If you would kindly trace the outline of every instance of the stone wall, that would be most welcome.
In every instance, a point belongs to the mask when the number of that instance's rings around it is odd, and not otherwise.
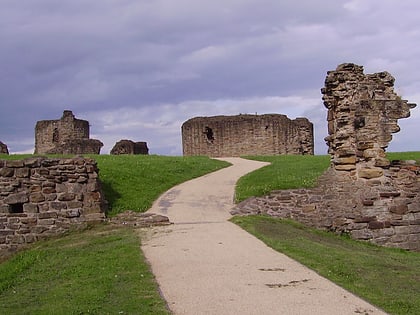
[[[420,251],[420,166],[410,164],[401,164],[393,166],[386,170],[384,176],[393,180],[394,186],[385,186],[372,183],[367,185],[361,181],[355,181],[347,174],[336,172],[331,168],[319,178],[317,188],[272,191],[269,195],[261,197],[253,197],[238,204],[232,211],[233,215],[263,214],[281,218],[290,218],[312,227],[333,231],[339,233],[349,233],[354,239],[367,240],[379,245]]]
[[[368,240],[376,244],[420,251],[420,166],[414,161],[388,161],[385,156],[385,149],[392,138],[390,134],[399,131],[397,119],[408,117],[415,104],[411,104],[397,96],[393,90],[394,79],[389,73],[384,72],[368,75],[363,75],[363,67],[352,64],[344,64],[337,67],[336,71],[329,71],[325,82],[325,86],[322,90],[324,103],[328,110],[328,127],[329,135],[326,139],[331,157],[331,168],[319,178],[316,188],[280,191],[275,191],[267,196],[259,198],[252,198],[238,205],[231,213],[236,214],[265,213],[273,216],[291,218],[310,226],[331,230],[341,233],[348,233],[355,239]]]
[[[35,129],[35,154],[99,154],[100,150],[103,145],[101,141],[94,139],[89,139],[89,122],[85,120],[76,119],[72,112],[68,110],[65,110],[61,119],[57,120],[49,120],[37,121]]]
[[[313,125],[307,118],[298,118],[294,120],[290,120],[287,116],[278,114],[267,114],[265,115],[245,115],[229,116],[197,117],[184,122],[182,130],[183,154],[187,156],[196,155],[205,155],[213,157],[251,155],[308,154],[313,154],[314,150],[313,139]]]
[[[103,221],[105,217],[105,204],[101,190],[96,162],[92,159],[82,158],[60,159],[52,159],[39,157],[22,160],[0,160],[0,256],[4,255],[28,244],[51,235],[55,235],[67,231],[71,228],[83,227],[90,223]]]
[[[110,154],[115,155],[127,154],[131,154],[138,155],[136,154],[148,155],[149,150],[146,142],[135,142],[131,140],[119,140],[114,146],[110,152]]]
[[[357,169],[353,176],[365,178],[380,177],[383,172],[383,168],[388,166],[389,162],[385,157],[385,150],[392,139],[392,134],[400,130],[397,119],[410,117],[410,110],[416,106],[402,99],[394,92],[393,88],[395,79],[387,72],[364,75],[362,66],[347,63],[338,66],[336,70],[328,72],[325,82],[325,87],[321,90],[325,106],[328,110],[328,130],[329,136],[325,138],[332,158],[332,166],[338,171],[353,171]]]
[[[0,154],[4,154],[8,155],[9,153],[7,145],[0,141]]]

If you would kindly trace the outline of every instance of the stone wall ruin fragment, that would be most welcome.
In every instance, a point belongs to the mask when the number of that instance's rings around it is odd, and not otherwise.
[[[328,72],[322,92],[324,103],[328,111],[327,117],[329,134],[326,138],[331,158],[331,168],[318,179],[318,185],[312,189],[306,189],[275,191],[265,197],[251,198],[238,205],[231,213],[236,214],[266,214],[277,217],[291,218],[313,227],[349,234],[355,239],[371,241],[375,244],[412,250],[420,251],[420,165],[414,161],[389,161],[385,155],[385,151],[392,138],[392,133],[399,132],[398,119],[410,117],[410,112],[416,105],[402,99],[394,91],[394,78],[387,72],[364,75],[362,66],[347,63],[338,66],[336,70]]]
[[[114,155],[129,154],[136,155],[140,154],[143,155],[148,155],[149,151],[148,147],[146,142],[135,142],[131,140],[119,140],[114,146],[110,152],[110,154]]]
[[[4,154],[8,155],[9,153],[7,145],[0,141],[0,154]]]
[[[103,145],[101,141],[94,139],[89,139],[89,135],[90,131],[89,122],[85,120],[76,119],[71,110],[65,110],[60,120],[49,120],[37,121],[35,129],[35,154],[99,154],[100,150]]]
[[[104,221],[106,206],[99,179],[97,164],[93,159],[80,157],[64,159],[35,157],[22,160],[0,160],[0,258],[6,254],[15,251],[25,245],[47,237],[65,232],[72,228],[84,227],[88,224]]]

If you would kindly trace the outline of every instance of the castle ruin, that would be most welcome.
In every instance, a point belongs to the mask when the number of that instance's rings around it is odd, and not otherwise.
[[[26,245],[45,238],[65,232],[71,229],[85,227],[89,224],[105,221],[106,204],[101,188],[96,160],[88,158],[71,158],[65,159],[34,157],[23,160],[0,160],[0,261],[3,256],[7,256]]]
[[[392,138],[392,134],[399,131],[397,119],[410,117],[410,110],[416,106],[398,96],[393,90],[394,78],[387,72],[364,75],[363,67],[350,63],[338,65],[337,70],[328,72],[322,92],[325,106],[328,110],[328,135],[326,139],[331,157],[331,166],[318,180],[317,186],[312,189],[306,189],[275,191],[266,196],[248,199],[240,204],[233,210],[232,214],[252,214],[258,213],[293,219],[313,227],[331,230],[340,233],[347,233],[356,239],[365,240],[381,245],[420,251],[420,166],[414,161],[389,161],[385,155],[385,150]]]
[[[120,155],[124,154],[139,155],[148,155],[149,151],[148,147],[146,142],[135,142],[131,140],[119,140],[114,146],[110,152],[111,155]]]
[[[0,141],[0,154],[4,154],[8,155],[9,153],[7,145]]]
[[[71,110],[65,110],[60,120],[49,120],[37,121],[35,129],[35,154],[99,154],[100,150],[103,145],[101,141],[94,139],[89,139],[89,135],[90,131],[89,126],[89,122],[85,120],[76,119]]]
[[[199,117],[193,118],[185,122],[182,126],[182,134],[183,152],[184,156],[203,155],[214,157],[252,155],[267,155],[296,154],[305,155],[314,153],[313,130],[313,125],[307,118],[297,118],[293,120],[284,115],[278,114],[252,115],[242,114],[235,116],[225,116]]]

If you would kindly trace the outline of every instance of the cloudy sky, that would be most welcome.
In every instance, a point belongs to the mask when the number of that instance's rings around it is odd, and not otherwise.
[[[420,1],[413,0],[222,0],[0,0],[0,141],[6,143],[11,153],[34,152],[34,127],[38,120],[59,119],[64,109],[72,110],[76,118],[90,120],[92,137],[105,143],[100,153],[108,153],[117,140],[147,141],[151,154],[182,155],[181,126],[184,121],[197,116],[280,113],[292,118],[307,116],[315,125],[315,153],[326,154],[326,110],[322,103],[320,91],[327,72],[343,62],[352,62],[364,66],[365,74],[387,70],[396,78],[395,89],[403,98],[420,105]],[[399,120],[402,131],[394,135],[389,151],[420,151],[419,135],[420,109],[416,108],[409,119]]]

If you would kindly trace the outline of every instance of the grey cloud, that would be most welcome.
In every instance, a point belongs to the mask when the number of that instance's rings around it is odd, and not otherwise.
[[[63,109],[72,109],[78,117],[91,120],[92,132],[109,144],[118,137],[131,137],[136,140],[143,134],[153,142],[159,153],[179,152],[180,142],[179,129],[182,122],[191,115],[234,114],[238,112],[273,111],[274,106],[267,103],[267,99],[279,97],[294,97],[308,103],[297,107],[302,115],[306,115],[317,123],[317,143],[323,146],[324,129],[319,92],[327,72],[343,62],[354,62],[365,66],[366,72],[389,71],[396,77],[396,85],[403,95],[413,96],[412,102],[420,102],[416,93],[420,85],[418,45],[420,38],[418,18],[419,4],[412,0],[397,3],[389,0],[307,1],[254,1],[128,0],[64,1],[46,0],[3,0],[0,4],[0,36],[2,43],[0,54],[0,107],[0,141],[12,143],[12,151],[24,151],[31,147],[27,141],[18,140],[31,138],[36,120],[60,118]],[[118,108],[132,114],[135,121],[129,124],[113,119],[106,121],[107,115],[121,114]],[[277,112],[294,116],[297,111],[279,104]],[[150,121],[160,128],[155,130],[149,126]],[[417,122],[419,118],[414,114],[412,119]]]

